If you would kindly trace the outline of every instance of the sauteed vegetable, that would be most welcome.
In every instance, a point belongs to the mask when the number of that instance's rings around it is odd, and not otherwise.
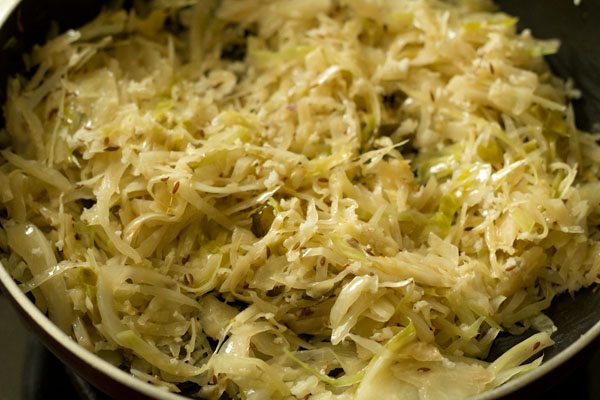
[[[553,76],[542,56],[556,52],[558,42],[535,40],[529,31],[517,32],[515,19],[482,0],[281,0],[161,1],[138,3],[130,10],[107,10],[82,28],[55,35],[25,58],[29,72],[10,81],[4,111],[6,126],[1,132],[0,195],[2,263],[42,310],[80,345],[134,375],[170,391],[193,397],[259,399],[373,399],[384,393],[387,399],[461,399],[491,389],[538,366],[556,328],[543,313],[557,294],[600,283],[599,207],[600,195],[598,137],[577,130],[570,102],[580,94],[570,83]],[[520,334],[530,329],[538,332],[492,362],[484,361],[499,333]]]

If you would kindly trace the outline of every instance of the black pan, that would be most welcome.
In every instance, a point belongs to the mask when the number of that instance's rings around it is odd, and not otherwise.
[[[530,28],[536,37],[561,39],[562,45],[560,51],[547,59],[555,73],[565,78],[572,78],[583,94],[582,98],[574,103],[579,129],[590,130],[600,122],[600,0],[582,0],[578,7],[573,0],[497,0],[499,8],[519,17],[519,29]],[[477,399],[519,398],[530,399],[547,392],[551,385],[559,381],[565,372],[600,348],[600,292],[591,288],[578,292],[573,299],[568,295],[559,295],[547,313],[559,328],[553,337],[557,344],[545,351],[545,362],[541,367],[496,389],[481,395]],[[19,0],[0,0],[0,103],[4,103],[7,78],[24,70],[22,55],[28,52],[33,44],[43,42],[53,20],[63,30],[76,27],[93,18],[106,2],[101,0],[24,0],[5,16],[1,14],[2,9]],[[163,392],[130,376],[81,348],[51,323],[21,292],[5,270],[0,265],[0,287],[11,300],[28,325],[59,358],[89,381],[114,398],[139,399],[146,398],[177,399],[181,397]],[[527,334],[520,337],[505,336],[498,339],[490,355],[491,359],[524,338]],[[0,127],[5,123],[0,115]]]

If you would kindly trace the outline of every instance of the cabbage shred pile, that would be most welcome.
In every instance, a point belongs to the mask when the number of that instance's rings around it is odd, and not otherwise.
[[[84,27],[55,36],[25,58],[30,74],[10,80],[1,140],[0,193],[2,263],[53,321],[85,348],[134,375],[167,390],[193,397],[257,399],[373,399],[384,393],[389,400],[463,398],[489,390],[538,366],[555,326],[542,312],[557,294],[600,282],[599,185],[600,150],[593,135],[577,130],[569,100],[579,95],[572,85],[553,76],[542,57],[557,50],[557,42],[535,40],[528,31],[516,33],[516,19],[500,12],[488,1],[384,0],[283,0],[163,1],[124,10],[106,10]],[[540,331],[490,363],[484,361],[499,332],[520,334],[531,328]]]

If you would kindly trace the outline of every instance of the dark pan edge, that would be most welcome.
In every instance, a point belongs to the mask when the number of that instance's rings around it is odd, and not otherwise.
[[[115,399],[140,400],[150,398],[160,400],[185,400],[186,398],[173,393],[167,392],[137,378],[111,364],[85,349],[63,332],[36,307],[21,290],[0,262],[0,289],[9,299],[28,328],[35,333],[54,355],[71,368],[82,377]]]

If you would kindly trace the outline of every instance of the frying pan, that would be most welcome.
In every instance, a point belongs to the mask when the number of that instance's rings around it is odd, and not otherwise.
[[[512,0],[497,0],[499,8],[519,17],[519,29],[531,28],[535,36],[542,38],[559,38],[563,45],[558,53],[547,59],[556,74],[565,78],[572,78],[584,96],[574,103],[579,128],[589,130],[600,121],[600,0],[584,0],[577,7],[572,0],[534,1]],[[541,367],[498,388],[478,396],[477,400],[486,400],[504,398],[534,398],[560,379],[564,372],[600,348],[600,292],[590,288],[579,292],[574,297],[564,294],[558,297],[547,312],[559,329],[553,337],[557,344],[545,351],[545,361]],[[0,104],[5,102],[5,88],[8,77],[24,70],[22,55],[28,52],[33,44],[42,43],[52,23],[57,23],[61,30],[74,28],[92,19],[99,11],[105,2],[101,0],[21,0],[0,0]],[[86,351],[51,323],[19,289],[7,272],[0,265],[0,286],[28,325],[54,354],[84,378],[112,397],[124,399],[182,399],[177,395],[166,393],[137,379]],[[490,354],[490,360],[532,333],[527,333],[520,337],[504,336],[497,340]],[[5,123],[0,115],[0,128]]]

